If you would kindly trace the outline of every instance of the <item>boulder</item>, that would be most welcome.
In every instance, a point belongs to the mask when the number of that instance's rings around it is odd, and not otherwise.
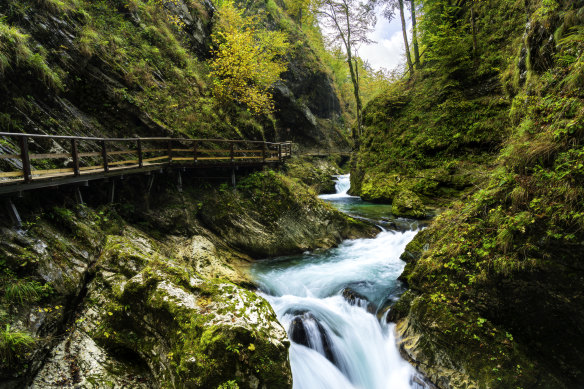
[[[327,358],[330,362],[338,366],[337,359],[333,353],[332,342],[326,330],[323,326],[309,311],[300,316],[296,316],[293,320],[288,331],[289,337],[294,342],[317,351]]]
[[[394,199],[392,203],[392,213],[396,216],[406,217],[420,219],[426,217],[426,209],[423,203],[419,197],[413,192],[406,189],[402,189],[399,193]]]

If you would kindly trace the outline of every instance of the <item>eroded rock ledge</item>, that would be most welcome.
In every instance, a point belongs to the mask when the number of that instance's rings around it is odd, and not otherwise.
[[[287,254],[336,245],[344,238],[370,236],[377,232],[376,228],[347,217],[321,201],[305,186],[280,174],[267,171],[241,178],[237,189],[183,177],[183,191],[177,190],[175,177],[158,178],[149,196],[144,199],[143,177],[129,177],[119,188],[119,204],[104,206],[98,185],[84,193],[90,206],[73,206],[62,192],[22,199],[21,207],[30,207],[25,230],[17,231],[7,225],[1,230],[0,249],[4,283],[41,291],[11,298],[2,296],[0,322],[7,335],[29,339],[27,344],[15,348],[0,362],[0,382],[8,387],[193,387],[286,388],[292,386],[288,354],[289,340],[268,303],[248,288],[252,285],[245,271],[255,257]]]

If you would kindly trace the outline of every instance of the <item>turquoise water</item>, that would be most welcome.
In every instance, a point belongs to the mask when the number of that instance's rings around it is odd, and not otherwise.
[[[400,355],[396,345],[394,324],[387,324],[385,308],[403,292],[403,287],[397,278],[401,273],[405,264],[399,258],[408,242],[417,234],[417,230],[405,228],[398,231],[383,231],[375,239],[361,239],[343,242],[339,247],[329,250],[288,257],[260,261],[252,267],[252,275],[262,291],[262,295],[268,300],[291,338],[290,358],[294,382],[294,389],[388,389],[424,388],[419,383],[418,374]],[[320,196],[347,213],[381,222],[391,220],[388,207],[362,202],[359,198],[347,196],[349,176],[338,176],[337,181],[337,195]],[[351,304],[342,294],[348,290],[355,296]]]

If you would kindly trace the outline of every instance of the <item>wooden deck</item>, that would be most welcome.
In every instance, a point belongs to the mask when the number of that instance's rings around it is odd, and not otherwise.
[[[104,138],[40,135],[0,132],[0,195],[54,186],[84,182],[97,179],[150,172],[167,168],[210,169],[220,167],[258,166],[281,163],[292,155],[292,143],[288,142],[279,143],[237,140],[173,138]]]

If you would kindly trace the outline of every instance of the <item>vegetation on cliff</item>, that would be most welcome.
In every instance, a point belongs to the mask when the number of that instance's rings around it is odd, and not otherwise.
[[[104,206],[105,192],[98,186],[84,193],[88,205],[74,206],[71,199],[59,192],[21,200],[26,206],[24,231],[16,231],[3,223],[0,233],[0,275],[4,290],[0,298],[0,381],[17,385],[123,385],[142,387],[184,386],[189,387],[218,387],[222,384],[248,388],[260,386],[291,387],[287,337],[267,302],[246,288],[251,285],[246,270],[254,256],[280,255],[335,245],[345,238],[376,234],[376,229],[344,216],[315,197],[314,193],[298,182],[273,171],[253,173],[240,180],[237,189],[183,176],[182,192],[175,187],[176,177],[158,178],[145,198],[147,182],[138,176],[127,177],[125,184],[118,186],[119,204]]]
[[[423,1],[420,35],[425,52],[421,68],[410,81],[398,83],[367,106],[364,117],[366,131],[355,166],[356,191],[380,200],[393,200],[401,191],[410,190],[428,205],[448,204],[444,199],[461,198],[414,239],[402,257],[408,264],[402,278],[411,289],[394,308],[404,352],[440,387],[558,388],[579,386],[583,375],[581,350],[584,346],[581,288],[584,272],[580,260],[582,236],[582,138],[584,103],[582,69],[582,30],[584,10],[580,1],[503,1],[469,2],[450,7],[442,0]]]

